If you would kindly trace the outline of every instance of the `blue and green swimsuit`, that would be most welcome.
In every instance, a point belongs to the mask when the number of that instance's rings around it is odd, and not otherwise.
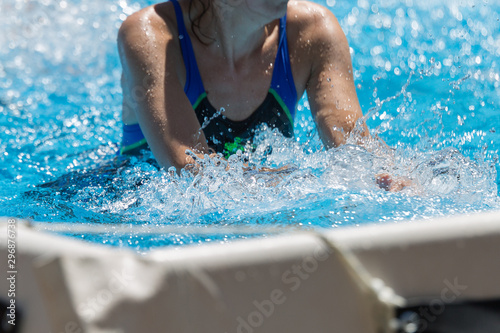
[[[182,12],[177,0],[171,0],[174,6],[176,15],[179,35],[179,40],[186,69],[186,81],[184,90],[194,109],[199,123],[206,125],[203,129],[209,147],[227,157],[244,147],[246,143],[252,140],[256,130],[264,124],[271,128],[276,128],[286,137],[293,137],[293,122],[297,101],[297,94],[291,70],[286,33],[286,16],[280,19],[279,44],[270,88],[264,101],[247,119],[240,121],[233,121],[222,115],[216,115],[217,111],[208,100],[197,64],[192,45],[184,21]],[[132,125],[123,125],[123,136],[120,154],[134,154],[148,147],[146,140],[138,124]],[[207,119],[211,121],[205,124]]]

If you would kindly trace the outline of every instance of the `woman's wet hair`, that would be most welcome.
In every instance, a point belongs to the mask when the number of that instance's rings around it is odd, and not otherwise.
[[[210,8],[212,4],[211,0],[207,0],[208,6],[204,1],[200,0],[189,0],[189,10],[188,8],[189,19],[191,24],[191,28],[197,39],[202,43],[207,45],[210,44],[202,40],[201,36],[212,41],[214,39],[210,36],[209,36],[202,31],[201,24],[200,26],[202,17],[208,13]],[[202,12],[194,18],[192,16],[192,8],[197,1],[202,8]]]

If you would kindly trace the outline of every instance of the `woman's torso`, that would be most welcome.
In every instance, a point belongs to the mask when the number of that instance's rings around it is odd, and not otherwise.
[[[191,29],[187,13],[187,4],[182,0],[178,1],[182,9],[184,24],[196,58],[196,64],[206,95],[205,104],[213,107],[213,111],[197,114],[200,124],[210,131],[210,127],[214,127],[211,131],[217,132],[216,122],[207,125],[205,121],[210,118],[216,110],[225,109],[221,117],[231,124],[243,125],[256,116],[256,111],[262,106],[280,104],[271,101],[270,90],[279,45],[280,31],[280,20],[276,20],[267,25],[265,38],[262,47],[229,62],[219,52],[217,43],[203,44]],[[308,66],[296,66],[300,61],[300,49],[297,37],[297,30],[293,18],[287,20],[286,34],[288,57],[290,64],[295,96],[301,96],[304,91],[308,73]],[[151,24],[159,20],[163,21],[167,29],[171,30],[173,35],[178,34],[178,23],[172,3],[168,2],[148,8],[143,15],[152,17]],[[179,64],[177,73],[180,82],[184,87],[189,79],[185,64]],[[124,124],[132,124],[137,123],[134,113],[124,111],[123,118]],[[179,53],[186,52],[181,47],[181,37],[176,45]],[[281,132],[288,136],[290,131],[289,126]],[[155,36],[160,46],[162,36]],[[207,140],[212,147],[214,143],[208,136]],[[215,144],[221,140],[215,138]],[[160,47],[157,52],[162,52]]]

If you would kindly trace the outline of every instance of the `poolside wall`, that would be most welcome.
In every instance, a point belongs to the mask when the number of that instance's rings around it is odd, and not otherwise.
[[[20,221],[16,222],[16,314],[23,316],[21,332],[299,332],[372,332],[389,331],[391,308],[386,304],[400,300],[391,291],[405,299],[410,304],[433,304],[435,311],[430,318],[442,313],[448,304],[469,300],[500,298],[500,212],[433,220],[336,229],[322,234],[301,233],[215,245],[192,246],[176,249],[155,250],[145,255],[139,255],[125,249],[117,249],[85,243],[77,240],[32,230]],[[7,218],[0,223],[0,260],[7,261]],[[6,300],[10,285],[6,279],[0,279],[0,298]],[[377,294],[369,284],[377,286]]]

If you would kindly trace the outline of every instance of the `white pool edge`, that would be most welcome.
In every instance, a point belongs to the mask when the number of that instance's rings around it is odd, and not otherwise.
[[[341,329],[345,332],[374,332],[380,329],[380,320],[387,322],[385,307],[367,300],[372,296],[360,287],[359,272],[366,271],[371,281],[385,286],[409,302],[433,302],[445,306],[454,301],[500,298],[500,212],[456,216],[432,220],[382,224],[337,229],[319,234],[298,232],[264,238],[237,241],[227,244],[215,244],[155,250],[145,255],[138,255],[127,249],[118,249],[86,243],[78,240],[32,230],[21,221],[16,221],[16,309],[24,316],[22,332],[62,332],[80,329],[84,332],[108,332],[110,327],[123,332],[154,331],[161,326],[163,331],[248,332],[304,331],[325,332]],[[8,218],[0,222],[0,254],[7,260],[7,238]],[[7,300],[10,286],[7,280],[0,280],[0,297]],[[345,263],[331,248],[339,250],[350,259]],[[150,314],[159,308],[164,309],[162,316],[152,318]]]

